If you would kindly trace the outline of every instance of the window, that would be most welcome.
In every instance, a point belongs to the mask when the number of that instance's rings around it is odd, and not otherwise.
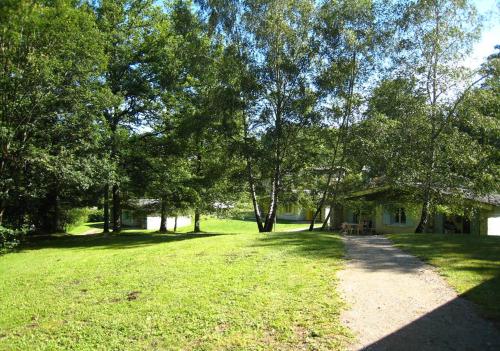
[[[406,224],[406,218],[405,209],[403,208],[397,208],[394,213],[392,220],[392,223],[397,224]]]

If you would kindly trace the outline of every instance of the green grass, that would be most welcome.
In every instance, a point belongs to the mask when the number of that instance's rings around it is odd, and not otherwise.
[[[227,219],[222,219],[207,217],[202,219],[201,225],[202,232],[233,233],[254,233],[257,231],[257,227],[254,221],[247,220]],[[72,227],[67,230],[67,234],[77,235],[81,235],[97,229],[102,229],[103,222],[89,222],[76,226]],[[281,232],[308,228],[309,224],[307,223],[302,223],[282,221],[278,221],[274,231]],[[158,230],[149,230],[133,228],[123,228],[121,233],[153,233]],[[193,230],[193,225],[190,225],[178,228],[177,233],[187,233]]]
[[[103,222],[87,222],[89,223],[85,223],[78,225],[69,227],[67,231],[65,231],[69,234],[76,235],[80,235],[93,231],[97,231],[98,229],[102,229],[102,226]]]
[[[212,220],[203,221],[202,229],[218,232],[214,234],[191,234],[123,233],[105,238],[101,235],[85,236],[70,236],[33,242],[20,251],[0,257],[0,350],[102,350],[107,349],[222,350],[333,350],[342,348],[349,335],[338,319],[343,304],[336,291],[336,273],[342,266],[343,242],[334,234],[310,232],[259,234],[251,231],[251,222]],[[243,232],[232,234],[219,234],[223,232]]]
[[[398,247],[419,257],[436,267],[439,271],[456,290],[460,294],[475,302],[480,308],[484,316],[500,322],[500,237],[494,237],[463,235],[423,234],[393,234],[388,236]]]

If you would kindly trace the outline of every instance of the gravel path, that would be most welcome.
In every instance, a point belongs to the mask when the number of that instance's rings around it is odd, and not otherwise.
[[[355,343],[350,346],[352,350],[500,350],[500,332],[489,322],[478,316],[473,304],[459,297],[435,271],[432,267],[392,246],[389,240],[380,236],[344,237],[349,261],[345,269],[339,273],[341,291],[350,308],[342,314],[342,320],[357,336]]]

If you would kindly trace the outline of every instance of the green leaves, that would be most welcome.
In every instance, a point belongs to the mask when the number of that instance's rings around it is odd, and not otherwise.
[[[351,189],[367,178],[384,176],[397,184],[425,183],[428,190],[437,187],[472,187],[485,191],[498,188],[498,54],[481,71],[487,77],[481,89],[465,88],[462,83],[469,73],[458,66],[477,34],[474,8],[462,0],[388,4],[384,1],[354,0],[316,2],[311,0],[199,1],[199,8],[188,1],[173,1],[160,6],[156,1],[112,0],[77,2],[70,0],[30,2],[4,0],[0,6],[0,101],[0,219],[5,210],[11,223],[31,222],[36,213],[57,213],[59,203],[100,203],[104,186],[112,188],[116,221],[119,216],[119,197],[164,197],[180,208],[194,207],[209,211],[214,203],[238,202],[248,187],[255,203],[271,198],[271,212],[275,212],[281,199],[310,205],[318,201],[318,194],[333,194],[331,179],[345,178],[344,189]]]

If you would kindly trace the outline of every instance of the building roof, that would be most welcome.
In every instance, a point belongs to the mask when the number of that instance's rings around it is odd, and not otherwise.
[[[441,193],[451,195],[457,192],[460,193],[462,198],[485,204],[496,206],[500,206],[500,193],[493,193],[480,195],[476,194],[469,190],[465,190],[461,189],[463,190],[455,191],[447,190],[441,191]],[[350,194],[345,197],[346,199],[363,198],[374,198],[383,193],[396,192],[399,190],[394,187],[389,185],[385,185],[383,186],[377,186],[368,188],[358,191],[354,192]]]
[[[143,207],[152,206],[158,205],[160,202],[160,200],[156,199],[150,199],[140,198],[142,199],[137,199],[131,200],[132,203],[139,207]]]
[[[467,191],[463,193],[463,197],[470,200],[476,201],[482,203],[496,206],[500,206],[500,194],[496,193],[487,194],[483,195],[477,195]]]
[[[156,211],[160,204],[160,200],[156,199],[150,199],[143,198],[139,199],[130,199],[125,202],[122,208],[134,210],[139,210],[149,212]]]

